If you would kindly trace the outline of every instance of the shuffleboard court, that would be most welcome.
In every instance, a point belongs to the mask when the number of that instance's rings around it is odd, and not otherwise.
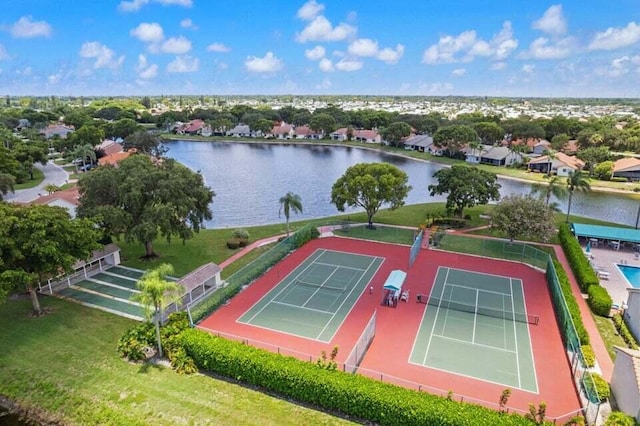
[[[383,262],[385,258],[320,249],[314,252],[239,318],[237,322],[324,342],[330,342],[344,320]]]
[[[430,295],[422,297],[427,306],[408,362],[537,393],[538,389],[529,330],[529,324],[538,324],[539,318],[526,312],[522,281],[518,279],[443,267],[439,267]]]

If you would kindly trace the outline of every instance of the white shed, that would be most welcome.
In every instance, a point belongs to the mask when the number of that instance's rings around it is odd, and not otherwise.
[[[611,389],[617,403],[619,410],[635,418],[636,422],[640,422],[640,351],[626,348],[614,347],[616,354],[616,358],[611,383]]]
[[[640,341],[640,288],[627,288],[629,295],[627,301],[627,308],[625,309],[624,316],[626,322],[631,332],[636,339]]]

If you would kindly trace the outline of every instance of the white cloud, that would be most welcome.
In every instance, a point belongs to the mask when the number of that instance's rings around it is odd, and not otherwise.
[[[57,84],[61,79],[62,77],[62,73],[60,72],[58,73],[49,75],[47,78],[47,80],[48,84],[53,85]]]
[[[316,89],[328,89],[332,87],[332,83],[330,79],[326,77],[325,77],[320,84],[316,85]]]
[[[221,43],[216,42],[209,45],[206,50],[210,52],[213,52],[226,53],[231,51],[231,48],[230,48],[222,43]]]
[[[493,37],[490,43],[493,50],[494,59],[499,60],[504,60],[518,47],[518,40],[513,38],[513,33],[511,21],[505,21],[500,32]]]
[[[183,73],[194,72],[198,71],[199,67],[199,59],[187,55],[183,56],[177,56],[174,61],[170,62],[167,66],[167,71],[173,73]]]
[[[541,18],[532,23],[532,28],[539,30],[547,34],[554,35],[561,35],[567,32],[567,22],[563,15],[562,6],[559,4],[550,6],[545,12]]]
[[[52,32],[51,26],[45,21],[33,21],[31,16],[23,16],[15,23],[10,28],[11,37],[18,38],[50,37]]]
[[[452,75],[457,76],[462,76],[466,74],[466,69],[464,68],[457,68],[459,69],[455,69],[452,71]]]
[[[158,42],[164,39],[163,28],[159,24],[154,22],[155,23],[141,23],[135,28],[130,31],[130,35],[139,39],[144,42]]]
[[[640,41],[640,26],[634,22],[630,22],[626,27],[619,28],[611,27],[603,32],[597,32],[588,47],[589,50],[612,50],[631,45]]]
[[[335,64],[335,68],[338,70],[342,71],[351,72],[359,70],[363,67],[363,62],[357,60],[343,59],[341,60]]]
[[[438,82],[434,83],[428,83],[420,82],[418,89],[419,93],[426,94],[445,95],[450,94],[454,87],[451,83],[442,83]]]
[[[521,69],[524,73],[528,74],[532,74],[533,73],[535,69],[535,65],[533,64],[524,64]]]
[[[198,26],[194,24],[192,20],[188,18],[187,18],[180,21],[180,26],[183,28],[189,28],[195,30],[196,30],[199,28]]]
[[[245,66],[248,71],[258,73],[272,73],[278,71],[282,69],[283,65],[280,59],[276,57],[273,53],[268,51],[263,58],[254,56],[247,57],[245,61]]]
[[[319,61],[319,69],[324,72],[332,72],[335,70],[333,64],[332,60],[331,60],[327,58],[324,58]]]
[[[301,33],[296,34],[296,40],[302,43],[310,41],[338,41],[346,39],[356,34],[356,28],[345,23],[341,23],[334,27],[324,16],[321,15],[316,17],[305,27]]]
[[[379,51],[377,55],[377,59],[378,59],[389,64],[393,64],[397,63],[399,59],[403,56],[404,50],[404,45],[398,44],[395,49],[389,48],[385,48]]]
[[[596,73],[607,76],[613,78],[622,76],[629,73],[632,69],[632,66],[634,66],[636,72],[640,72],[640,55],[630,57],[625,55],[625,56],[618,58],[612,60],[609,66]]]
[[[316,46],[312,49],[309,49],[305,50],[305,56],[310,60],[314,61],[322,59],[325,55],[326,51],[324,47],[322,46]]]
[[[5,60],[9,59],[9,55],[6,50],[4,46],[5,45],[0,44],[0,60]]]
[[[99,42],[94,41],[92,42],[86,42],[82,45],[79,53],[80,57],[88,59],[95,59],[93,66],[95,69],[104,68],[116,69],[120,67],[124,61],[124,55],[116,59],[113,50]]]
[[[456,37],[448,35],[441,37],[437,44],[434,44],[424,51],[422,62],[427,64],[448,63],[456,62],[460,59],[455,59],[455,55],[460,52],[465,52],[471,49],[477,41],[476,32],[472,30],[463,32]]]
[[[547,37],[540,37],[533,41],[527,50],[521,53],[521,58],[546,60],[549,59],[560,59],[569,56],[575,49],[576,40],[572,37],[567,37],[552,43]]]
[[[119,3],[118,8],[119,10],[125,12],[135,12],[139,10],[144,6],[151,2],[148,0],[123,0]],[[176,5],[186,7],[192,7],[192,0],[150,0],[157,3],[164,5]]]
[[[378,44],[376,41],[366,38],[362,38],[353,41],[348,47],[348,52],[355,56],[370,57],[376,56],[378,52]]]
[[[491,65],[490,70],[495,71],[500,71],[506,69],[507,65],[507,63],[505,62],[496,62]]]
[[[325,8],[324,4],[319,4],[314,0],[310,0],[304,4],[297,12],[297,17],[303,20],[312,20],[322,12]]]
[[[138,57],[138,63],[136,69],[139,78],[145,80],[152,79],[156,77],[158,69],[158,64],[148,64],[147,57],[141,54]]]
[[[187,53],[191,50],[191,41],[183,36],[169,38],[161,44],[161,52],[179,55]]]

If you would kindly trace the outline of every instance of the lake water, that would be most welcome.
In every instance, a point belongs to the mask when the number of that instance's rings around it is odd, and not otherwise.
[[[258,225],[283,222],[284,218],[278,216],[279,198],[291,191],[301,196],[304,214],[291,214],[291,221],[335,215],[340,213],[330,201],[331,186],[352,165],[362,162],[388,162],[401,168],[408,174],[410,183],[413,187],[406,200],[406,204],[413,204],[446,200],[446,195],[430,198],[427,186],[436,182],[432,175],[444,166],[432,163],[409,159],[380,152],[341,146],[318,146],[283,144],[255,144],[215,142],[171,141],[166,144],[169,149],[168,155],[194,170],[201,171],[207,183],[216,193],[212,207],[214,218],[205,225],[209,228],[217,228]],[[608,194],[595,192],[581,193],[576,192],[573,197],[572,214],[601,219],[634,226],[640,201],[616,194]],[[500,178],[501,195],[530,192],[531,184]],[[566,212],[566,201],[560,203],[562,210]]]

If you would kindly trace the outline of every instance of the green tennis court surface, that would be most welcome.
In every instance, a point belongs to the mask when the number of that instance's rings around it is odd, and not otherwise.
[[[325,342],[330,342],[344,320],[383,262],[384,258],[326,250],[317,250],[311,255],[238,319],[238,322]]]
[[[536,393],[538,390],[528,325],[538,323],[538,317],[527,314],[522,283],[519,279],[440,267],[429,298],[422,296],[427,305],[410,358],[411,363],[446,371]]]

